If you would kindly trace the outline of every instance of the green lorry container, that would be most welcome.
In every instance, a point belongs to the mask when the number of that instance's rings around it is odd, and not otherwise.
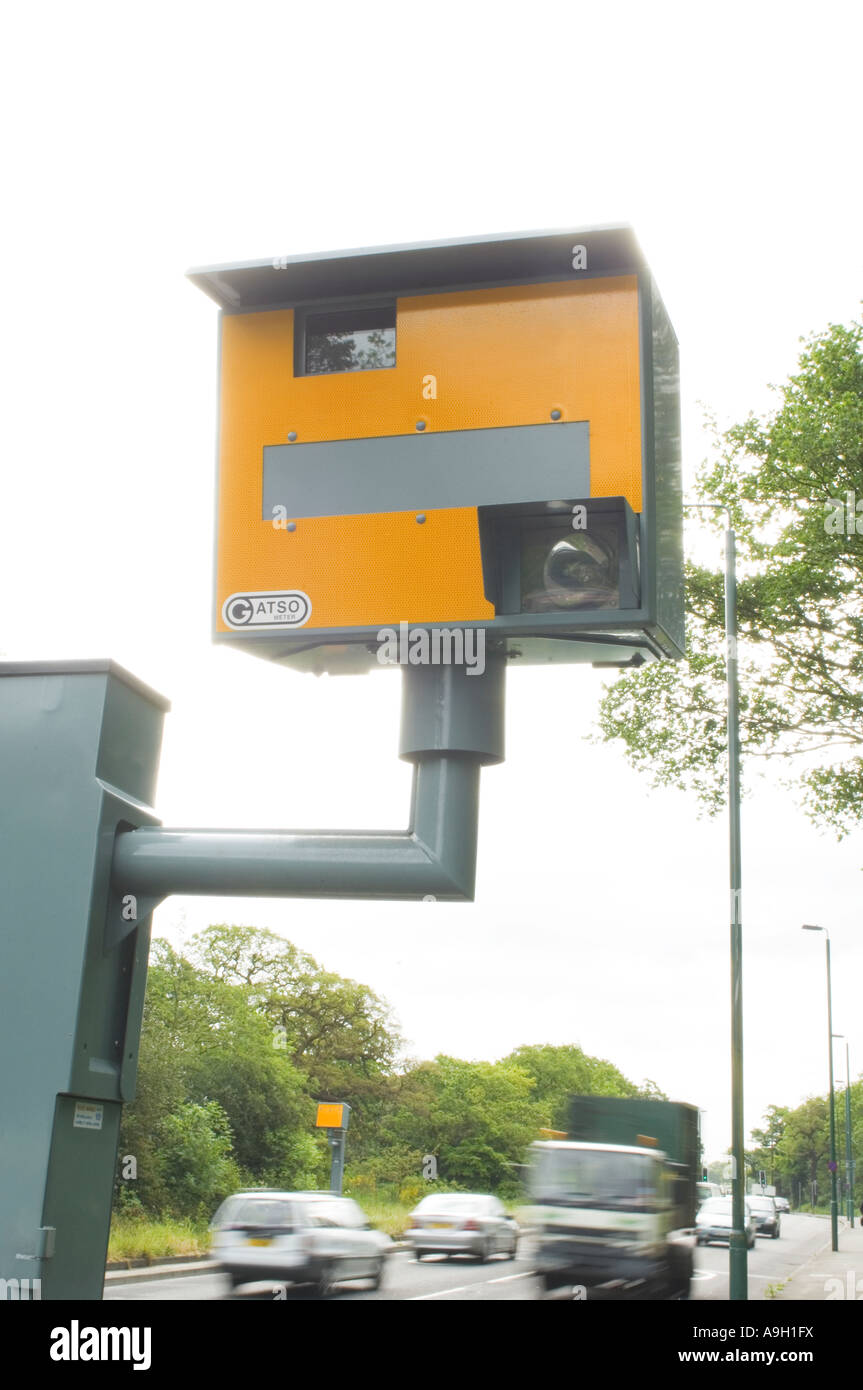
[[[663,1152],[676,1179],[674,1199],[678,1212],[677,1226],[694,1226],[697,1205],[696,1185],[700,1171],[699,1109],[691,1104],[638,1097],[610,1097],[596,1094],[570,1097],[568,1139],[577,1142],[643,1147]]]

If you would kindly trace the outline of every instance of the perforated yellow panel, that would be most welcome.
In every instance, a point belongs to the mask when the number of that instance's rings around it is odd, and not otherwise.
[[[592,495],[626,497],[635,511],[641,511],[642,466],[637,280],[629,276],[401,298],[397,307],[395,368],[314,376],[294,376],[294,313],[288,310],[225,316],[222,325],[219,521],[217,559],[217,609],[230,593],[300,589],[312,599],[312,629],[376,626],[397,622],[469,622],[494,617],[483,593],[476,509],[460,508],[428,512],[426,524],[418,526],[413,512],[302,519],[294,532],[278,529],[262,517],[263,447],[286,443],[291,431],[300,443],[415,434],[419,419],[430,433],[548,423],[553,409],[566,421],[589,421]]]
[[[342,1128],[343,1124],[344,1106],[339,1103],[319,1103],[317,1109],[316,1127],[335,1128]]]

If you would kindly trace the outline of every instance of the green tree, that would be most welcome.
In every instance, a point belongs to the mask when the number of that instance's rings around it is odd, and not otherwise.
[[[511,1062],[471,1062],[441,1055],[432,1062],[419,1063],[400,1078],[395,1104],[383,1123],[384,1140],[421,1156],[427,1154],[436,1157],[439,1177],[445,1182],[465,1189],[518,1191],[518,1172],[527,1148],[537,1132],[536,1110],[532,1099],[533,1081],[523,1068]],[[414,1176],[421,1176],[419,1165]]]
[[[753,1129],[751,1137],[755,1146],[745,1154],[751,1174],[756,1177],[761,1170],[767,1175],[767,1182],[780,1188],[786,1185],[783,1180],[785,1166],[782,1155],[778,1152],[786,1127],[789,1112],[787,1108],[770,1105],[764,1117],[765,1123],[763,1129]]]
[[[366,986],[323,969],[312,957],[274,934],[259,928],[217,925],[197,935],[190,944],[190,955],[215,981],[245,988],[248,1001],[283,1035],[285,1048],[292,1060],[308,1074],[316,1091],[337,1091],[343,1075],[375,1077],[391,1070],[401,1041],[388,1006]]]
[[[232,1135],[227,1115],[216,1101],[203,1103],[185,1102],[163,1117],[160,1127],[160,1160],[163,1184],[168,1206],[176,1214],[200,1219],[211,1215],[220,1202],[241,1184],[240,1170],[232,1155]]]
[[[519,1066],[534,1080],[533,1097],[537,1107],[537,1126],[563,1131],[567,1130],[569,1097],[574,1094],[598,1094],[623,1096],[639,1094],[639,1089],[608,1061],[590,1056],[574,1045],[531,1045],[518,1048],[503,1061]]]
[[[818,1191],[822,1195],[829,1190],[830,1177],[827,1165],[829,1158],[829,1105],[826,1097],[809,1097],[803,1104],[787,1113],[782,1137],[777,1146],[777,1157],[789,1175],[798,1185],[804,1201],[808,1203],[811,1183],[817,1181]]]
[[[211,1130],[220,1141],[229,1134],[230,1157],[247,1182],[301,1187],[318,1185],[328,1171],[325,1144],[314,1134],[314,1106],[304,1073],[294,1064],[266,1017],[257,1008],[246,986],[231,983],[194,964],[164,942],[156,942],[149,973],[136,1101],[126,1109],[121,1130],[120,1153],[135,1157],[138,1175],[134,1191],[149,1211],[178,1210],[177,1201],[187,1204],[169,1162],[182,1133],[202,1135],[202,1117],[224,1116],[225,1127]],[[202,1172],[190,1171],[183,1194],[207,1183],[205,1146],[200,1148]],[[189,1130],[193,1116],[198,1128]]]
[[[718,437],[719,459],[701,472],[696,491],[698,501],[722,503],[731,510],[739,542],[738,602],[741,741],[748,767],[779,758],[790,771],[803,805],[816,821],[845,835],[863,816],[863,337],[863,323],[832,327],[806,342],[796,374],[779,390],[779,408],[762,421],[753,416]],[[692,564],[687,569],[687,659],[657,663],[626,673],[606,691],[599,715],[602,738],[622,741],[630,761],[659,784],[694,789],[708,809],[719,810],[725,799],[725,687],[723,581],[719,571]]]
[[[239,990],[268,1029],[271,1043],[305,1077],[308,1094],[318,1100],[346,1101],[351,1104],[351,1150],[354,1161],[376,1151],[376,1129],[386,1102],[401,1039],[388,1005],[367,986],[323,969],[314,958],[272,932],[252,927],[217,924],[197,935],[190,944],[190,956],[216,987]]]

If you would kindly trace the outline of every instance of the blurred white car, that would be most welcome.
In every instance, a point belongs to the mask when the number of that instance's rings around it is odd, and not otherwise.
[[[233,1286],[259,1281],[311,1283],[321,1295],[330,1292],[336,1283],[360,1279],[369,1280],[375,1289],[380,1285],[387,1257],[394,1245],[387,1235],[372,1229],[365,1214],[354,1200],[326,1192],[291,1193],[255,1190],[229,1196],[222,1204],[211,1221],[212,1257],[229,1277]]]
[[[506,1211],[499,1199],[489,1195],[457,1193],[437,1193],[424,1198],[412,1212],[406,1238],[418,1260],[428,1253],[469,1254],[485,1262],[497,1253],[512,1258],[516,1255],[519,1236],[519,1225]]]

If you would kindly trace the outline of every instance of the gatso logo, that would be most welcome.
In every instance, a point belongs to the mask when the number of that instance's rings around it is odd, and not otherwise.
[[[233,594],[226,599],[222,608],[222,618],[227,625],[234,630],[268,628],[294,628],[304,625],[311,615],[311,602],[307,595],[299,590],[278,592],[257,592]]]

